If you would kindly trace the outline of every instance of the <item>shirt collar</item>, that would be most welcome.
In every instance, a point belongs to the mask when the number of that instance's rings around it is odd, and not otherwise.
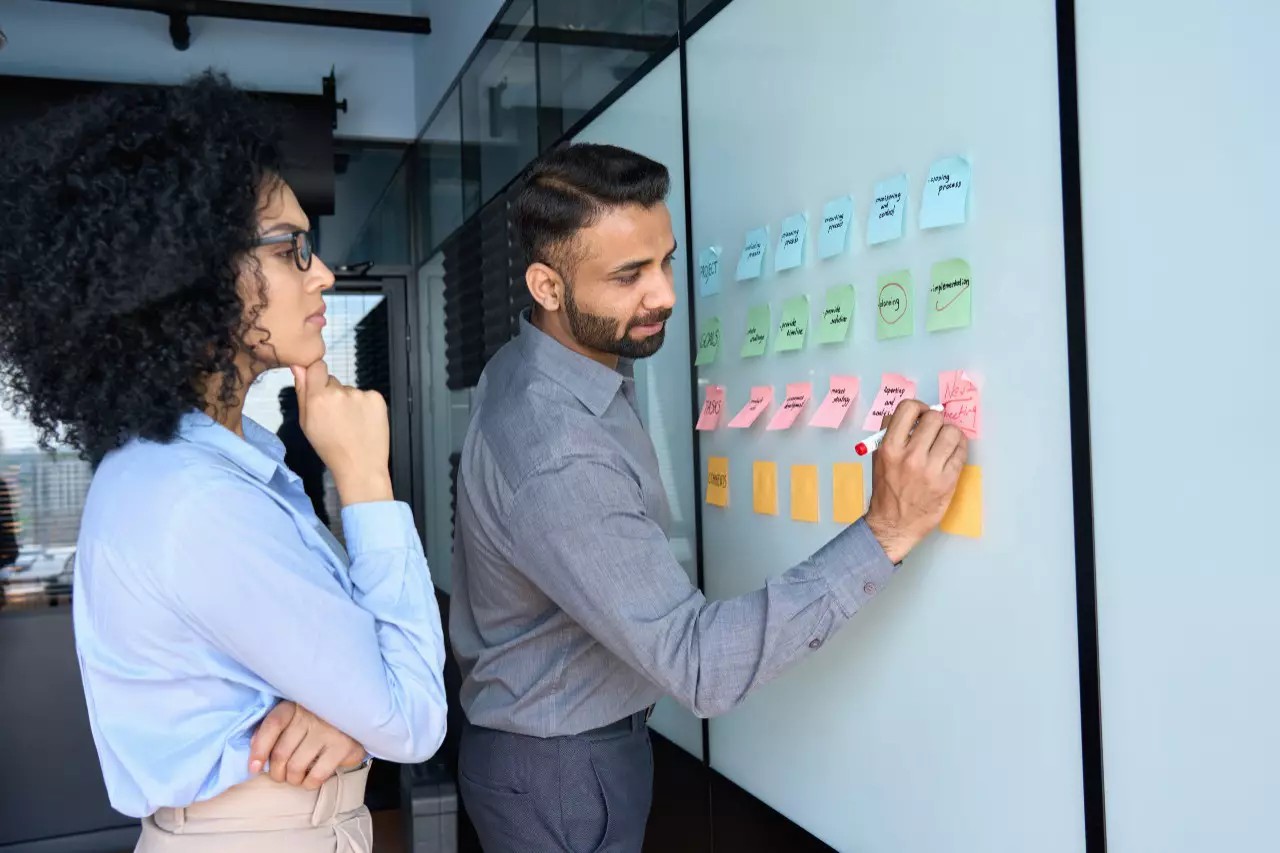
[[[535,368],[572,393],[597,417],[603,416],[625,381],[633,378],[634,364],[631,359],[621,358],[615,371],[581,354],[574,352],[534,326],[530,321],[531,309],[525,309],[521,314],[520,331],[517,341],[525,357]]]
[[[285,448],[276,436],[247,417],[243,417],[242,428],[245,436],[243,440],[234,433],[216,422],[203,412],[194,411],[182,416],[178,431],[178,437],[189,442],[212,450],[265,483],[269,482],[284,462]]]

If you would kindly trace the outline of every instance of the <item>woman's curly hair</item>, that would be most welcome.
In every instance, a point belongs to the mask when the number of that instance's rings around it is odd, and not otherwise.
[[[126,87],[77,101],[12,130],[0,143],[0,380],[9,385],[10,404],[22,408],[47,446],[64,441],[93,462],[132,438],[171,441],[183,413],[206,408],[205,387],[218,387],[218,407],[236,404],[244,389],[234,360],[265,304],[265,283],[250,254],[257,233],[261,189],[278,176],[282,166],[277,123],[259,100],[234,88],[222,75],[207,73],[180,87]],[[247,311],[237,283],[245,269],[257,282],[257,293]]]

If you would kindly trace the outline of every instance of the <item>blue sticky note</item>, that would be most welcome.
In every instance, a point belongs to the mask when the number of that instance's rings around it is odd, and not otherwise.
[[[819,239],[819,258],[825,259],[837,256],[845,251],[849,236],[852,232],[853,198],[847,195],[829,201],[824,208]]]
[[[930,168],[923,192],[920,220],[920,228],[925,229],[960,224],[966,222],[966,211],[971,175],[970,165],[963,157],[955,156],[936,161]]]
[[[808,231],[808,212],[801,212],[787,217],[783,221],[775,257],[775,271],[781,271],[801,266],[803,258],[803,251]]]
[[[698,255],[698,277],[701,296],[706,297],[718,294],[721,290],[719,268],[720,248],[714,246],[703,249]]]
[[[756,278],[761,276],[768,237],[768,227],[761,227],[747,232],[744,242],[744,246],[737,266],[735,278],[739,281]]]
[[[908,190],[908,183],[906,174],[901,174],[877,183],[870,212],[868,216],[867,235],[867,244],[873,245],[901,238],[904,232],[905,218]]]

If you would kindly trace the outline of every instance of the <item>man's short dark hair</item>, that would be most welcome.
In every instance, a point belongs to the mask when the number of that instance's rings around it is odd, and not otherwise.
[[[669,172],[665,166],[638,153],[617,146],[580,143],[552,149],[536,160],[526,173],[524,186],[513,204],[513,217],[526,264],[545,263],[567,277],[582,259],[574,238],[578,231],[591,226],[608,210],[630,204],[648,208],[664,201],[670,189]]]

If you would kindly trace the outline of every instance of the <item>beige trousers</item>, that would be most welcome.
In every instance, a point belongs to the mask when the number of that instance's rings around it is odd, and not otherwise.
[[[276,782],[264,772],[212,799],[183,808],[163,808],[143,820],[141,837],[134,853],[372,853],[372,820],[363,803],[369,763],[338,773],[315,791]]]

